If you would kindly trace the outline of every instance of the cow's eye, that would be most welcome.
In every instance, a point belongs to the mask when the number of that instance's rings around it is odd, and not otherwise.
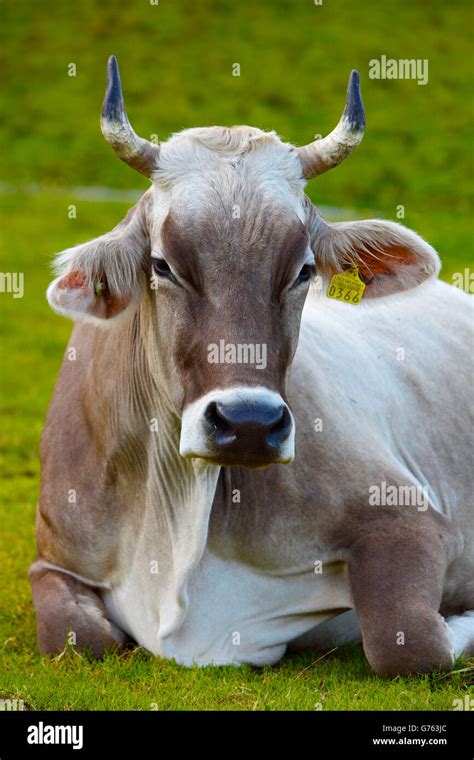
[[[153,258],[153,270],[156,276],[167,279],[173,282],[177,282],[177,281],[165,259],[160,257],[161,258]]]
[[[294,283],[294,286],[297,286],[301,284],[305,283],[309,281],[313,275],[315,271],[315,266],[310,264],[305,264],[302,268],[297,278]]]

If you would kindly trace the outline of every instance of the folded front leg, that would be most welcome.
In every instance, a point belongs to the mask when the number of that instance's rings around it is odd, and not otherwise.
[[[430,511],[409,520],[380,520],[372,522],[364,534],[360,534],[351,546],[348,564],[354,603],[361,626],[364,650],[371,667],[380,675],[392,676],[451,668],[454,657],[454,649],[451,635],[444,619],[439,613],[446,570],[459,548],[459,539],[443,517]]]
[[[95,657],[101,657],[106,650],[117,648],[127,642],[127,635],[107,618],[105,606],[97,591],[79,580],[60,571],[43,567],[40,559],[30,567],[30,578],[32,586],[33,600],[37,618],[38,645],[41,653],[53,655],[61,652],[69,641],[77,651],[89,649]]]

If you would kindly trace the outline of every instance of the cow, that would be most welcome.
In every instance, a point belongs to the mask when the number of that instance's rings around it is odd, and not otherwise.
[[[456,657],[474,653],[474,491],[468,393],[472,379],[472,301],[466,293],[437,279],[440,265],[436,251],[416,233],[393,221],[374,220],[328,223],[304,193],[306,182],[340,164],[362,140],[365,124],[358,72],[351,72],[343,116],[330,134],[298,149],[272,133],[246,126],[185,129],[159,145],[138,137],[125,112],[117,61],[111,56],[101,122],[103,134],[121,160],[151,180],[151,186],[113,231],[60,253],[47,297],[53,309],[76,323],[48,412],[41,443],[42,478],[37,516],[37,554],[30,570],[40,652],[51,655],[63,650],[67,642],[100,658],[105,651],[135,644],[183,664],[274,665],[287,651],[316,650],[360,640],[372,670],[383,676],[450,669]]]

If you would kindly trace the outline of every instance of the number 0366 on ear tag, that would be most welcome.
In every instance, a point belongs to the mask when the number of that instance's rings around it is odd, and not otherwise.
[[[357,304],[361,301],[366,286],[359,277],[357,265],[335,275],[331,279],[326,293],[327,297],[348,303]]]

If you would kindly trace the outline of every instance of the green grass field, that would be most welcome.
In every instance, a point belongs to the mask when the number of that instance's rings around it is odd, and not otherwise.
[[[311,1],[262,0],[258,5],[230,1],[174,2],[118,4],[109,0],[74,3],[4,3],[1,66],[7,84],[0,95],[2,154],[1,231],[1,271],[25,274],[25,292],[22,300],[0,292],[1,369],[0,634],[0,698],[22,699],[32,709],[376,709],[449,710],[473,685],[473,662],[458,662],[454,674],[383,681],[372,674],[358,646],[345,647],[319,659],[321,655],[290,656],[275,668],[184,668],[137,651],[95,662],[68,652],[58,661],[39,657],[35,644],[35,623],[26,571],[34,555],[34,514],[39,482],[38,444],[44,417],[72,324],[52,314],[45,299],[52,253],[109,230],[123,216],[128,204],[114,201],[83,201],[68,187],[87,186],[144,189],[146,182],[118,161],[100,135],[98,119],[104,87],[106,57],[112,52],[118,55],[129,114],[137,131],[147,136],[155,132],[164,138],[179,128],[216,123],[248,123],[277,131],[296,145],[332,128],[340,115],[348,72],[353,66],[360,69],[368,125],[366,137],[357,152],[341,167],[312,183],[307,190],[314,203],[355,209],[356,217],[376,215],[395,220],[397,205],[405,206],[405,222],[437,247],[443,262],[442,277],[451,283],[453,275],[472,265],[472,225],[469,216],[472,169],[468,128],[472,120],[467,104],[472,75],[467,2],[355,2],[339,0],[315,7]],[[384,53],[395,58],[429,58],[430,83],[423,87],[412,81],[378,81],[368,79],[368,61]],[[77,63],[77,78],[66,76],[69,62]],[[233,62],[241,63],[241,78],[231,77]],[[68,218],[68,205],[76,205],[76,219]]]

